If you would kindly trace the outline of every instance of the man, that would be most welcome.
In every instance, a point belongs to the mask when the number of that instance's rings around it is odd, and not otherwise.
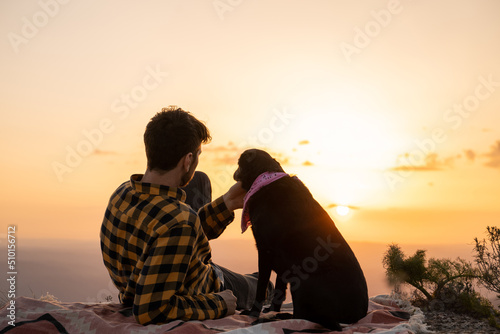
[[[124,304],[133,307],[133,313],[139,324],[164,323],[175,319],[188,320],[212,319],[234,314],[237,300],[232,291],[243,291],[238,298],[238,306],[245,307],[255,294],[256,276],[236,274],[212,263],[209,239],[217,238],[234,218],[233,210],[242,208],[245,192],[237,182],[227,193],[199,209],[198,214],[185,202],[185,191],[179,188],[187,185],[193,176],[201,153],[201,144],[212,140],[206,126],[186,111],[175,107],[169,107],[156,114],[148,124],[144,136],[147,159],[147,169],[144,175],[135,174],[112,194],[102,224],[100,236],[103,260],[113,282],[118,289],[120,301]]]

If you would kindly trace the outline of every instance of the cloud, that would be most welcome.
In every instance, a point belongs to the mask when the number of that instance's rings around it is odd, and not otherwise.
[[[203,146],[202,150],[206,156],[211,157],[209,158],[214,164],[223,165],[233,165],[237,164],[238,159],[241,154],[246,149],[237,147],[233,142],[229,141],[227,145],[223,145],[215,146],[211,145]]]
[[[335,203],[332,203],[326,206],[327,209],[338,207],[340,206],[347,207],[350,209],[354,210],[358,210],[361,208],[357,206],[348,205],[344,205]]]
[[[285,154],[279,154],[272,156],[279,162],[281,166],[285,166],[290,164],[290,159],[289,157],[284,155]]]
[[[240,156],[248,147],[240,147],[236,146],[233,142],[228,142],[228,144],[226,145],[213,146],[209,145],[202,149],[205,155],[204,159],[210,160],[212,164],[219,165],[237,165],[238,160]],[[267,149],[262,149],[266,151],[274,158],[283,166],[290,163],[290,158],[282,153],[274,152]]]
[[[441,164],[438,160],[438,155],[435,153],[431,153],[427,155],[425,159],[425,166],[431,169],[438,170],[442,169],[441,168]]]
[[[474,162],[474,161],[476,157],[476,153],[472,150],[468,149],[469,150],[464,150],[465,155],[468,160],[472,162]]]
[[[485,163],[485,166],[493,168],[500,168],[500,140],[497,140],[495,144],[491,146],[490,152],[484,155],[489,159],[489,161]]]
[[[439,158],[437,153],[430,153],[425,157],[424,164],[418,165],[412,165],[410,161],[410,156],[408,153],[399,158],[404,161],[403,163],[395,167],[390,168],[389,170],[396,171],[440,171],[447,167],[451,169],[454,165],[456,159],[461,157],[459,156],[451,156],[444,159],[444,160]]]
[[[241,153],[245,150],[242,148],[238,148],[234,143],[230,141],[227,145],[212,146],[212,145],[203,146],[201,151],[210,152],[228,152]]]
[[[490,150],[487,152],[471,149],[463,149],[461,153],[444,157],[440,156],[436,153],[430,153],[424,158],[420,155],[415,155],[413,156],[408,152],[397,157],[396,166],[388,169],[390,171],[440,171],[453,168],[457,165],[457,168],[462,165],[458,163],[461,158],[465,164],[466,161],[470,164],[479,161],[483,166],[498,169],[500,169],[500,140],[496,140],[493,145],[490,146]]]
[[[113,151],[108,151],[97,149],[95,149],[92,154],[97,155],[105,156],[108,155],[114,155],[118,154],[117,152]]]
[[[217,156],[212,159],[213,163],[217,164],[218,165],[236,165],[238,161],[239,156],[235,155],[229,155],[225,154],[227,155]]]
[[[456,160],[457,159],[461,158],[461,155],[456,155],[458,156],[452,156],[445,158],[443,162],[444,166],[446,166],[450,168],[453,168]]]

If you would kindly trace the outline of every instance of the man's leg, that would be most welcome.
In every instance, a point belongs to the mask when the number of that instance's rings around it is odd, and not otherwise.
[[[258,277],[258,273],[241,275],[221,266],[215,265],[222,271],[224,280],[224,290],[226,289],[231,290],[237,299],[237,309],[240,310],[245,309],[250,310],[255,300]],[[268,285],[266,302],[270,302],[274,291],[274,286],[270,283]]]
[[[209,177],[204,173],[200,171],[196,171],[194,175],[192,180],[183,188],[186,193],[186,203],[189,204],[196,212],[200,208],[206,204],[211,202],[212,196],[211,183]]]

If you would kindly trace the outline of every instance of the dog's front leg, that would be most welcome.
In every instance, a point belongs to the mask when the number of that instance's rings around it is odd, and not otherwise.
[[[257,283],[256,296],[254,303],[250,311],[244,311],[240,314],[243,314],[258,317],[262,309],[264,300],[265,300],[267,289],[269,282],[271,271],[271,261],[270,254],[264,251],[259,249],[258,252],[258,262],[259,274]]]
[[[278,274],[276,278],[275,289],[275,290],[272,302],[270,306],[270,307],[267,308],[262,312],[266,313],[270,311],[274,311],[278,312],[282,309],[281,308],[283,302],[286,298],[287,282],[283,279],[282,275]]]

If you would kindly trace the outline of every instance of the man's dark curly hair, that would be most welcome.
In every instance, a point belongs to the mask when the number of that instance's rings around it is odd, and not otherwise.
[[[150,121],[147,126],[144,135],[144,140],[146,151],[148,169],[153,170],[168,171],[174,169],[182,157],[191,152],[194,155],[202,143],[208,143],[211,139],[209,131],[205,125],[188,112],[176,106],[169,106],[156,114]]]

